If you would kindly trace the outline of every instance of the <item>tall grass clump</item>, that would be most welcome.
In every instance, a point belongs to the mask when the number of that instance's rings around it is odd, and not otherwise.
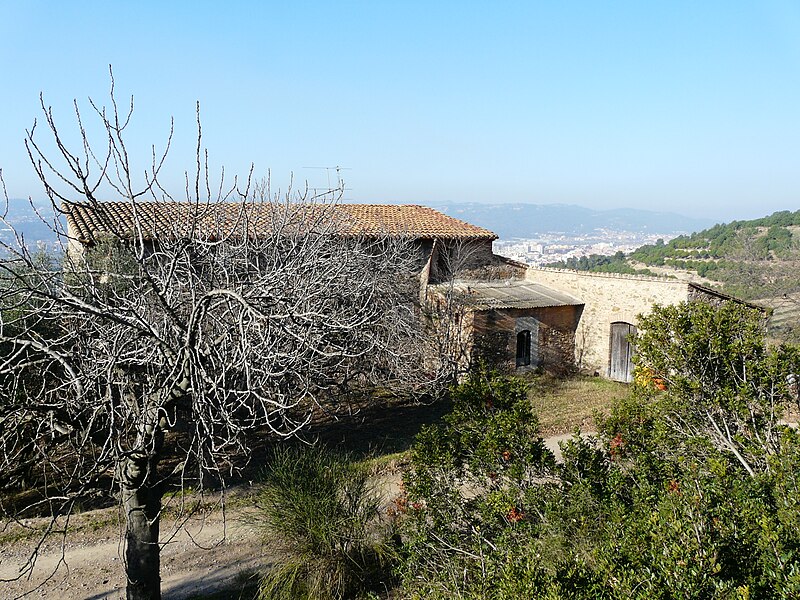
[[[380,517],[381,497],[366,467],[345,454],[338,454],[320,447],[292,448],[279,447],[273,452],[263,473],[252,521],[264,534],[265,541],[274,551],[277,561],[262,577],[259,590],[261,599],[307,599],[336,600],[356,597],[380,586],[388,580],[395,556],[391,540],[391,524]]]

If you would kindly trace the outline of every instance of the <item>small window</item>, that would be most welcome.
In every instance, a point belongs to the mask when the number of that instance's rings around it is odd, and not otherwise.
[[[518,333],[516,337],[516,367],[527,366],[531,365],[531,334],[530,330],[523,330]]]

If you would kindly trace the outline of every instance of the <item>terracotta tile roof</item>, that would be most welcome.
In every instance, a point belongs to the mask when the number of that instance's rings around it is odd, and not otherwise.
[[[286,205],[225,203],[207,205],[175,202],[138,202],[134,204],[126,202],[66,203],[62,206],[72,235],[84,243],[91,243],[100,235],[114,235],[128,237],[135,234],[136,215],[145,240],[164,236],[189,236],[192,223],[202,234],[212,236],[242,225],[243,206],[247,207],[248,228],[256,235],[268,232],[278,216],[286,214]],[[417,205],[345,204],[332,205],[298,205],[296,223],[318,220],[320,222],[335,220],[336,234],[348,236],[398,236],[422,239],[474,239],[493,240],[498,237],[493,232],[446,215],[431,208]],[[329,209],[331,217],[325,215]]]

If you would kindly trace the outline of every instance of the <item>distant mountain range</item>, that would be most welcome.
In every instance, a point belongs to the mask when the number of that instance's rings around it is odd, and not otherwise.
[[[714,224],[713,220],[680,215],[673,213],[631,209],[596,210],[575,205],[561,204],[524,204],[441,203],[430,206],[449,215],[492,230],[502,239],[523,238],[533,238],[549,233],[581,234],[600,229],[649,233],[679,234],[702,230]]]
[[[589,233],[597,229],[670,234],[689,233],[705,229],[714,224],[712,220],[684,216],[672,213],[630,209],[598,210],[567,204],[524,204],[440,203],[431,206],[454,217],[494,231],[501,239],[530,238],[552,233],[577,234]],[[48,242],[53,240],[53,234],[35,215],[28,201],[23,199],[13,199],[9,201],[8,220],[32,242],[39,240]],[[37,203],[46,214],[53,214],[49,204]],[[9,232],[0,230],[0,237],[5,239]]]

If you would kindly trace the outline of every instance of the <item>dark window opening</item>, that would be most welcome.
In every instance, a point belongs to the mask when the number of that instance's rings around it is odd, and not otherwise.
[[[516,367],[527,366],[531,365],[531,332],[528,330],[523,330],[517,334],[516,341]]]

